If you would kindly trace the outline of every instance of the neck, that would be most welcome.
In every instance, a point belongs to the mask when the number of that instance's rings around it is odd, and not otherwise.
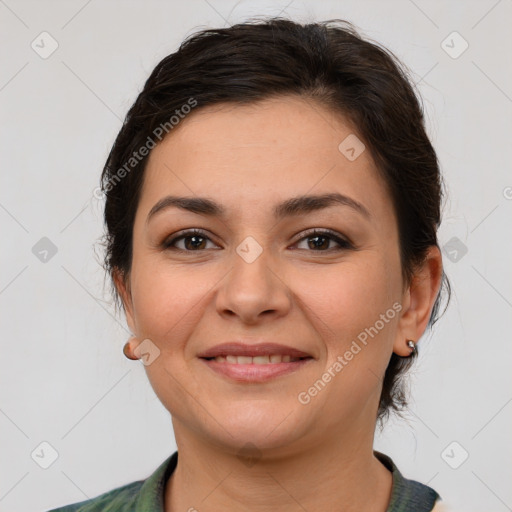
[[[325,443],[325,439],[320,443],[285,454],[276,455],[274,450],[259,453],[255,459],[240,460],[236,455],[197,438],[175,424],[175,431],[179,454],[177,467],[167,484],[165,494],[165,512],[190,511],[205,512],[223,510],[231,512],[246,511],[249,503],[251,512],[305,510],[309,512],[332,511],[385,512],[390,501],[392,484],[392,473],[373,455],[373,434],[348,441],[343,435],[334,443]]]

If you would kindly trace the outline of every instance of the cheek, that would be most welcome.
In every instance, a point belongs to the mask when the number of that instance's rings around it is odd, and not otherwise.
[[[132,281],[134,312],[140,336],[151,339],[162,351],[172,351],[180,347],[197,324],[204,308],[205,302],[212,287],[210,280],[199,272],[192,273],[166,265],[145,264],[134,270]]]
[[[349,414],[350,409],[355,415],[358,405],[378,398],[382,378],[391,356],[393,343],[399,316],[396,310],[401,280],[399,263],[387,260],[384,252],[370,251],[361,255],[357,262],[339,265],[337,271],[326,271],[324,276],[318,274],[304,285],[302,292],[308,306],[315,314],[310,317],[310,321],[315,323],[315,328],[321,333],[327,353],[324,371],[334,376],[324,399],[331,393],[344,403],[343,414]]]
[[[391,271],[380,256],[374,254],[355,263],[340,264],[334,271],[332,266],[321,273],[316,272],[309,277],[304,273],[300,275],[301,288],[300,295],[310,311],[314,312],[331,330],[331,334],[340,335],[341,339],[357,335],[361,330],[374,324],[392,305],[397,298],[395,278],[396,270]]]
[[[333,396],[339,401],[339,413],[343,415],[358,414],[361,404],[372,403],[378,399],[383,375],[391,357],[393,343],[399,315],[396,309],[399,308],[399,267],[389,267],[380,255],[374,253],[354,264],[340,265],[339,272],[331,271],[307,280],[302,276],[303,287],[302,291],[303,299],[314,314],[310,316],[310,320],[321,334],[327,351],[324,371],[329,382],[328,391],[319,402]]]

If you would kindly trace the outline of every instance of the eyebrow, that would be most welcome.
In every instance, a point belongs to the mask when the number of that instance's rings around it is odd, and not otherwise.
[[[296,216],[338,205],[346,206],[351,208],[368,219],[371,219],[371,214],[361,203],[347,196],[337,193],[329,193],[320,195],[304,195],[291,198],[284,201],[274,207],[273,214],[276,219],[280,219],[290,216]],[[169,195],[159,200],[152,208],[147,216],[146,223],[148,223],[157,213],[169,208],[174,207],[194,213],[202,215],[224,217],[226,213],[225,207],[207,198],[197,197],[175,196]]]

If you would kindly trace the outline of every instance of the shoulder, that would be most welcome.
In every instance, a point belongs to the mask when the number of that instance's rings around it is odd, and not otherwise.
[[[101,511],[118,512],[132,510],[134,502],[144,482],[143,480],[139,480],[111,490],[91,499],[86,500],[48,511],[49,512],[97,512]]]
[[[179,453],[175,452],[163,461],[160,465],[149,477],[144,480],[138,480],[108,491],[90,499],[47,511],[48,512],[129,512],[135,510],[150,510],[153,512],[163,512],[164,508],[164,493],[166,482],[176,467],[178,454]]]
[[[440,498],[439,494],[432,488],[419,482],[405,478],[398,469],[390,457],[380,452],[374,450],[374,454],[381,463],[391,471],[393,480],[390,503],[386,512],[405,512],[411,510],[418,512],[432,512],[435,508],[437,502]]]

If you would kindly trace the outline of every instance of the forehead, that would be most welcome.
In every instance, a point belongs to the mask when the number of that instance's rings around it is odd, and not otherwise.
[[[241,205],[254,206],[274,203],[287,197],[310,193],[338,192],[352,196],[375,210],[389,209],[390,202],[385,185],[377,171],[368,149],[364,149],[354,127],[339,114],[335,114],[313,100],[294,97],[281,97],[246,105],[222,104],[193,111],[159,144],[152,150],[146,167],[143,189],[139,206],[146,215],[153,205],[166,194],[207,195],[240,212]],[[360,154],[354,160],[345,154],[347,144]]]

